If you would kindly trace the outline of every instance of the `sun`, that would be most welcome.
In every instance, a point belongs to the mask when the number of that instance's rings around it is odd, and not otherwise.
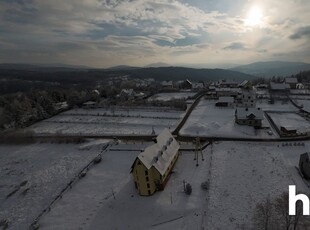
[[[263,22],[263,14],[261,8],[257,6],[253,6],[250,10],[247,15],[247,17],[245,21],[246,25],[251,26],[261,26]]]

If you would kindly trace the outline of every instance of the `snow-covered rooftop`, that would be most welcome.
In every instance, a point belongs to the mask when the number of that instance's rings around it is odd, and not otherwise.
[[[298,82],[297,78],[293,77],[287,77],[289,78],[285,78],[285,82],[289,84],[297,84]]]
[[[158,135],[156,139],[157,143],[148,147],[143,151],[145,152],[140,153],[138,157],[145,166],[148,170],[149,169],[153,166],[158,170],[161,175],[163,175],[166,171],[172,160],[174,158],[178,151],[180,147],[178,143],[171,134],[168,129],[164,129],[162,133]]]
[[[172,86],[173,84],[173,82],[171,81],[162,81],[161,84],[163,86]]]
[[[236,114],[238,119],[247,119],[251,117],[252,115],[253,117],[253,118],[257,119],[261,119],[262,121],[263,117],[263,111],[259,108],[237,108],[236,110]]]
[[[281,83],[277,83],[271,82],[270,84],[270,88],[273,90],[285,90],[290,88],[291,87],[287,84]]]
[[[216,91],[219,92],[230,92],[228,91],[233,92],[240,92],[242,91],[238,88],[216,88]]]
[[[232,97],[219,97],[219,98],[218,102],[222,102],[233,103],[234,102],[234,98]]]

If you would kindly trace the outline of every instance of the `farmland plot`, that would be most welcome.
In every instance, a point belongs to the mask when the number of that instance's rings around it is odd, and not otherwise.
[[[35,124],[28,128],[36,134],[43,135],[53,134],[76,135],[150,135],[154,131],[156,135],[161,132],[164,128],[168,128],[172,131],[186,112],[179,110],[156,108],[143,108],[132,110],[123,108],[119,109],[115,108],[111,109],[98,109],[77,109],[71,110]]]

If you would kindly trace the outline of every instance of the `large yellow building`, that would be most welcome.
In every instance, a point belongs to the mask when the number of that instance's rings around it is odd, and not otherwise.
[[[131,171],[133,175],[135,186],[138,190],[140,195],[147,196],[152,195],[155,191],[159,190],[163,190],[169,178],[170,173],[178,157],[180,147],[178,143],[167,128],[162,133],[156,137],[156,143],[148,147],[142,152],[139,155],[135,160],[131,168]]]

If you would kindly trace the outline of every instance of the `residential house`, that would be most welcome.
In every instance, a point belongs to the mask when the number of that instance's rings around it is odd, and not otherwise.
[[[169,131],[168,129],[164,129],[162,133],[157,136],[155,140],[156,143],[148,147],[142,152],[138,156],[135,160],[131,168],[131,172],[133,176],[135,186],[138,191],[140,195],[145,196],[153,195],[156,191],[163,190],[169,178],[172,169],[177,160],[180,146],[176,140]]]
[[[264,119],[263,112],[261,109],[262,108],[246,108],[240,107],[235,109],[235,121],[237,124],[244,125],[253,126],[256,128],[260,128],[262,125],[262,120]]]
[[[171,81],[162,81],[161,84],[162,87],[166,89],[172,89],[173,87],[173,82]]]
[[[270,82],[270,93],[280,93],[285,94],[289,92],[290,86],[289,84],[282,83],[278,83]]]
[[[250,82],[251,81],[245,80],[239,84],[239,88],[247,89],[251,89],[252,87],[252,83]]]
[[[234,98],[232,97],[219,97],[218,101],[215,104],[215,106],[220,107],[233,107],[234,105]]]
[[[241,93],[240,89],[236,88],[217,88],[215,89],[216,93],[216,96],[219,97],[225,96],[232,97],[236,97]]]
[[[243,90],[242,93],[242,95],[239,95],[237,98],[238,103],[237,106],[240,107],[248,107],[246,108],[256,107],[256,93],[252,90]]]
[[[238,82],[233,81],[229,81],[221,80],[218,85],[219,85],[220,88],[237,88],[239,84]]]
[[[135,98],[135,94],[136,94],[133,89],[122,89],[122,90],[119,95],[120,99],[123,100],[133,100]]]
[[[204,83],[202,82],[195,82],[197,83],[192,83],[192,90],[198,91],[202,89],[204,89]]]
[[[295,77],[287,77],[289,78],[285,78],[285,83],[289,85],[291,89],[296,89],[298,82],[297,78]]]

